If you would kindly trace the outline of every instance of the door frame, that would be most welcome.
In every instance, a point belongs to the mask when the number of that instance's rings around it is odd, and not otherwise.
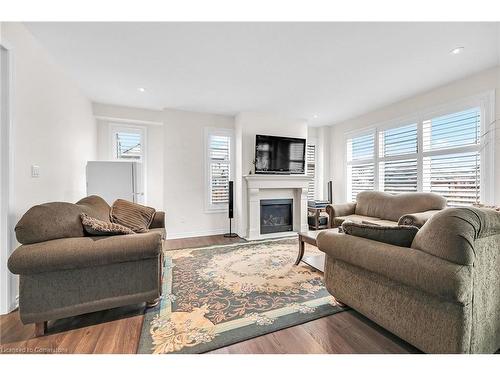
[[[16,291],[15,277],[9,271],[7,267],[7,262],[12,250],[15,245],[13,224],[14,220],[13,207],[13,195],[14,191],[13,184],[13,104],[13,52],[11,47],[3,41],[0,44],[0,74],[1,78],[0,83],[0,195],[0,314],[8,313],[17,307],[17,298],[13,298]]]

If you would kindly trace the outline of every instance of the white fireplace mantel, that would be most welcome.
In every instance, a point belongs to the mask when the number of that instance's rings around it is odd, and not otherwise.
[[[261,199],[267,199],[271,198],[276,199],[289,198],[293,198],[293,232],[308,231],[307,216],[307,199],[308,185],[312,178],[306,175],[254,175],[243,176],[246,181],[247,188],[248,210],[248,235],[247,239],[251,240],[269,238],[281,236],[290,232],[267,234],[260,234],[260,203]]]

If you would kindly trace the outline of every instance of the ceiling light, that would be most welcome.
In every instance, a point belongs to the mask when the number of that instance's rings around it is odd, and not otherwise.
[[[464,47],[457,47],[453,49],[449,52],[452,54],[456,55],[461,53],[462,51],[463,53]]]
[[[145,92],[146,91],[145,88],[141,87],[140,86],[137,90],[140,92]]]
[[[317,119],[318,117],[317,113],[316,115],[315,113],[313,116],[314,119]]]

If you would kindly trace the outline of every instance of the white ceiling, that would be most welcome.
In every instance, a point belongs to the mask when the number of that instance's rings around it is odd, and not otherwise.
[[[168,108],[233,115],[241,111],[256,111],[273,112],[310,120],[311,125],[330,125],[499,64],[499,28],[497,23],[26,23],[27,27],[77,82],[92,101],[114,104],[155,109]],[[462,54],[453,55],[448,52],[456,46],[466,47]],[[138,92],[137,87],[145,87],[145,93]]]

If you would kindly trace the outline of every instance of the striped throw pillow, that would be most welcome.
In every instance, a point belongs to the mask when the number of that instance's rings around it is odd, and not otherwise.
[[[81,213],[80,215],[83,227],[88,234],[97,236],[102,235],[108,235],[131,234],[135,233],[129,228],[119,224],[104,221],[91,217],[84,213]]]
[[[134,232],[139,233],[147,232],[155,214],[156,210],[153,208],[134,203],[123,199],[118,199],[112,205],[110,213],[111,222],[123,225],[133,230]]]

